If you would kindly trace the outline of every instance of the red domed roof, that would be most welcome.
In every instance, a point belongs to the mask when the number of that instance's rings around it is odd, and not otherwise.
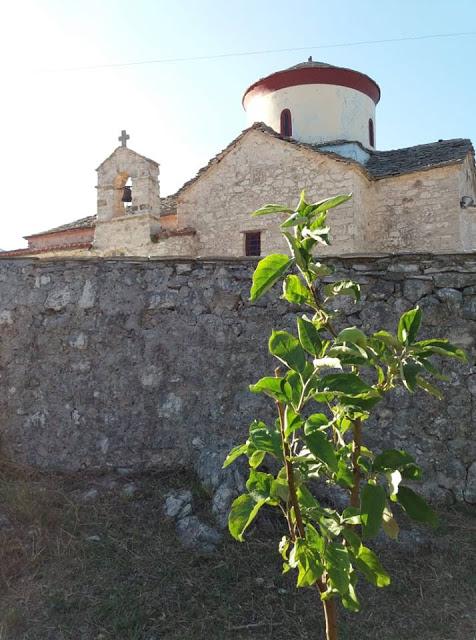
[[[271,74],[255,82],[245,91],[242,102],[245,109],[247,100],[252,96],[269,93],[287,87],[309,84],[326,84],[346,87],[354,89],[368,96],[377,104],[380,98],[380,88],[369,76],[350,69],[338,67],[310,59],[306,62],[300,63],[289,68]]]

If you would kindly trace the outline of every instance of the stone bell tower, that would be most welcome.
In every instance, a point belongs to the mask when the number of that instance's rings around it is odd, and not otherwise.
[[[100,255],[147,255],[147,248],[151,242],[150,236],[160,229],[160,209],[159,164],[127,148],[128,135],[123,130],[119,140],[122,144],[97,168],[98,178],[97,221],[93,245]]]

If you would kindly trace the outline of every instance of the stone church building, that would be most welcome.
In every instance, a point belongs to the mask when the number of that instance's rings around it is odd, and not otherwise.
[[[277,216],[251,217],[249,213],[266,203],[277,202],[294,207],[303,188],[309,202],[352,191],[352,199],[331,212],[332,246],[322,252],[336,254],[456,253],[476,251],[476,175],[473,145],[469,139],[440,140],[432,143],[388,151],[376,150],[376,109],[381,91],[374,81],[363,73],[310,60],[260,79],[246,90],[242,102],[251,125],[173,195],[160,197],[158,163],[128,148],[125,130],[120,137],[121,145],[98,167],[97,214],[27,237],[29,248],[5,252],[2,256],[71,256],[232,257],[260,255],[287,250],[279,233]]]

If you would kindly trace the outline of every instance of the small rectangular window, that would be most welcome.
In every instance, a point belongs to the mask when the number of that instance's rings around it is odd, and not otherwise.
[[[246,232],[245,235],[245,256],[261,256],[261,232]]]

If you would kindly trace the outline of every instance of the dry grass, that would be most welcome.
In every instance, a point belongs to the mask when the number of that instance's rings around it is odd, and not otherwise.
[[[193,640],[323,639],[321,607],[313,590],[295,590],[292,576],[280,574],[280,558],[275,549],[281,526],[265,514],[251,532],[247,542],[240,545],[226,536],[212,556],[200,556],[184,549],[176,541],[173,524],[162,517],[163,494],[172,488],[195,486],[202,517],[207,517],[207,502],[191,475],[150,476],[134,479],[142,491],[126,498],[121,490],[127,479],[115,479],[115,486],[106,488],[109,479],[41,473],[5,465],[0,477],[0,511],[8,516],[11,526],[0,528],[0,640]],[[341,612],[341,640],[476,640],[475,598],[476,580],[476,514],[459,510],[441,514],[443,523],[430,545],[410,553],[398,547],[381,549],[383,561],[393,578],[392,586],[382,591],[361,582],[364,611],[359,615]],[[91,504],[80,501],[81,492],[93,486],[99,487],[99,496]]]

